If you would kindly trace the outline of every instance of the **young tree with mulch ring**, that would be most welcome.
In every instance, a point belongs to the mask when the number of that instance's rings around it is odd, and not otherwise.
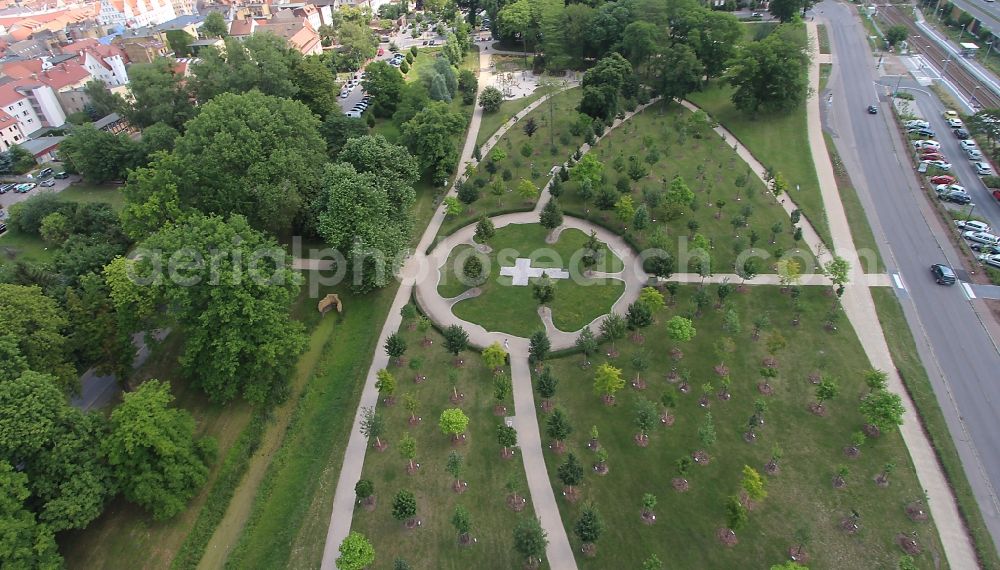
[[[418,400],[410,393],[403,394],[403,403],[404,409],[408,412],[410,416],[408,421],[411,426],[418,424],[420,419],[416,414],[419,404]]]
[[[578,498],[578,492],[576,488],[582,481],[584,472],[582,467],[579,463],[575,454],[570,451],[565,462],[557,468],[557,475],[559,479],[565,486],[563,493],[569,502],[575,502]]]
[[[476,242],[485,244],[495,236],[495,227],[492,221],[485,217],[481,217],[477,223],[474,238]]]
[[[574,532],[583,544],[581,550],[586,556],[591,557],[596,556],[596,542],[604,531],[604,524],[602,519],[593,504],[588,502],[583,508],[580,516],[574,526]]]
[[[602,396],[602,400],[606,405],[610,405],[614,403],[615,393],[622,389],[626,381],[622,378],[621,369],[615,367],[608,363],[603,363],[597,369],[595,373],[594,384],[594,389],[597,394]]]
[[[407,474],[413,474],[417,469],[417,465],[414,460],[416,455],[416,440],[408,434],[404,434],[399,443],[399,451],[401,456],[408,462],[407,467]]]
[[[865,418],[868,425],[875,428],[868,427],[866,431],[874,436],[886,431],[895,429],[902,424],[905,409],[902,404],[901,397],[882,388],[866,396],[859,406],[859,410]]]
[[[464,457],[456,451],[450,451],[447,459],[445,469],[455,480],[451,489],[457,493],[463,493],[468,485],[461,480],[461,476],[464,470]]]
[[[658,411],[656,405],[651,401],[646,398],[639,398],[636,402],[634,412],[634,419],[639,432],[634,438],[635,443],[641,447],[647,447],[649,440],[648,434],[655,424],[658,418]]]
[[[765,472],[770,475],[777,475],[780,471],[779,463],[783,455],[783,450],[776,442],[772,447],[771,456],[768,462],[765,466]]]
[[[542,371],[536,383],[536,390],[542,398],[541,408],[543,412],[548,413],[553,407],[551,400],[555,395],[558,381],[553,375],[550,367],[546,366]]]
[[[642,498],[642,504],[641,517],[644,523],[649,524],[653,524],[657,518],[653,509],[654,509],[658,501],[656,496],[651,493],[645,493]]]
[[[394,377],[387,369],[379,369],[376,375],[377,379],[375,385],[382,399],[382,403],[389,408],[394,402],[393,394],[396,388],[396,382]]]
[[[537,365],[544,361],[547,357],[551,348],[551,343],[544,330],[538,330],[533,333],[529,340],[529,360]]]
[[[468,333],[459,325],[451,325],[445,329],[443,333],[445,349],[455,357],[455,364],[459,367],[463,362],[458,357],[459,353],[467,349],[469,340]]]
[[[497,437],[498,443],[502,448],[501,458],[506,459],[510,459],[514,456],[514,452],[511,448],[517,445],[517,430],[511,426],[502,424],[497,427]]]
[[[676,390],[672,387],[668,386],[667,390],[665,390],[661,397],[660,403],[663,405],[664,409],[663,413],[660,418],[661,423],[668,427],[673,425],[675,419],[671,412],[674,407],[676,407],[677,401]]]
[[[534,517],[521,520],[513,530],[513,536],[515,549],[525,558],[527,567],[532,568],[537,568],[545,551],[548,541],[539,521]]]
[[[564,440],[573,432],[573,427],[569,422],[564,411],[560,408],[556,408],[548,418],[546,422],[546,434],[554,440],[550,447],[552,448],[555,453],[560,454],[565,450]]]
[[[575,346],[583,353],[584,357],[583,367],[586,367],[590,365],[590,357],[598,351],[598,342],[588,325],[580,333],[575,342]]]
[[[680,492],[686,492],[689,488],[689,483],[686,477],[691,465],[692,461],[691,457],[685,455],[681,457],[676,461],[676,465],[678,476],[672,480],[672,485],[674,489]]]
[[[365,407],[362,411],[361,433],[370,441],[374,438],[375,440],[374,447],[379,451],[384,451],[389,445],[381,441],[380,437],[384,434],[385,428],[385,421],[381,414],[376,412],[374,409]]]
[[[407,344],[403,338],[397,333],[392,333],[387,339],[384,347],[388,356],[393,359],[396,366],[402,366],[402,358],[407,349]]]
[[[611,312],[600,325],[600,331],[602,336],[602,340],[606,342],[610,341],[612,346],[608,356],[613,358],[618,356],[618,352],[616,349],[616,341],[620,339],[625,335],[626,329],[626,324],[625,320],[620,314]]]
[[[607,475],[609,471],[608,462],[608,450],[604,447],[599,447],[596,452],[596,457],[597,461],[594,466],[594,471],[600,475]]]
[[[494,342],[482,351],[482,358],[487,367],[495,374],[499,374],[506,363],[507,353],[501,346],[499,342]]]
[[[451,408],[442,411],[439,420],[439,427],[446,435],[450,435],[453,442],[457,442],[467,429],[469,419],[460,408]]]
[[[407,528],[415,528],[419,522],[415,520],[417,509],[415,496],[411,491],[405,490],[400,490],[395,496],[393,500],[391,512],[393,518],[400,522],[404,522]]]
[[[512,387],[511,378],[506,374],[494,375],[494,397],[496,401],[494,408],[494,415],[499,416],[505,415],[507,411],[504,401],[511,395]]]
[[[509,508],[516,512],[522,511],[525,507],[526,503],[526,499],[519,495],[520,481],[517,472],[511,472],[508,477],[505,483],[505,488],[508,494],[506,501]]]
[[[458,540],[461,545],[465,546],[472,542],[472,538],[470,534],[471,526],[470,514],[466,508],[461,505],[457,505],[451,519],[452,524],[458,533]]]
[[[374,507],[376,502],[376,498],[374,494],[374,484],[371,480],[365,479],[360,479],[355,486],[355,491],[358,501],[368,510],[372,510]]]
[[[821,416],[825,415],[826,411],[824,405],[825,402],[830,400],[837,396],[839,389],[836,383],[831,379],[827,378],[823,378],[817,387],[815,393],[816,401],[809,406],[810,411],[816,415]]]

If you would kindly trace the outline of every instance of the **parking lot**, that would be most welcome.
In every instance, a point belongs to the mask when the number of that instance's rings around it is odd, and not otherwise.
[[[37,184],[46,180],[51,180],[55,183],[50,187],[36,186],[30,190],[24,193],[18,193],[12,190],[0,194],[0,208],[2,211],[0,218],[5,219],[9,210],[10,206],[27,199],[42,192],[57,192],[61,191],[73,183],[79,181],[79,176],[75,175],[71,175],[65,179],[55,179],[51,177],[45,179],[35,180],[32,182]]]

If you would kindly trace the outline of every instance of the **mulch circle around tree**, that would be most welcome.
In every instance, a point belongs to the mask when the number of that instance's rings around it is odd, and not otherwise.
[[[692,453],[692,458],[695,463],[702,466],[708,465],[711,459],[707,452],[703,450],[698,450]]]
[[[368,512],[372,512],[375,510],[377,502],[376,497],[372,495],[361,502],[362,507]]]
[[[554,403],[548,399],[542,401],[540,407],[543,413],[550,413],[554,408]]]
[[[800,546],[797,545],[789,547],[788,552],[789,558],[794,562],[801,565],[805,565],[809,561],[810,557],[808,553]]]
[[[452,491],[457,494],[461,494],[465,492],[468,487],[468,483],[464,481],[454,481],[451,486]]]
[[[778,361],[773,357],[769,356],[762,359],[762,365],[767,368],[776,368],[778,365]]]
[[[506,501],[508,507],[515,512],[519,512],[523,511],[526,505],[526,498],[521,496],[516,496],[512,494],[507,496]]]
[[[464,359],[462,358],[455,358],[452,363],[455,368],[463,368],[465,364]]]
[[[777,463],[772,460],[767,463],[764,468],[766,474],[774,476],[780,474],[780,467]]]
[[[422,417],[418,416],[410,416],[412,417],[408,418],[408,422],[409,426],[414,427],[420,424],[422,420]]]
[[[928,514],[922,503],[918,502],[912,502],[905,507],[906,516],[912,521],[917,522],[923,522],[928,520]]]
[[[603,476],[609,474],[609,469],[607,463],[595,463],[593,469],[596,474]]]
[[[578,489],[574,487],[567,487],[569,486],[563,488],[563,494],[567,501],[571,503],[575,503],[580,498]]]
[[[555,454],[560,455],[564,453],[566,449],[566,445],[564,441],[555,440],[549,444],[549,447]]]
[[[418,518],[414,517],[414,518],[409,519],[404,523],[404,527],[408,530],[413,530],[419,528],[422,524],[422,520]]]
[[[411,464],[407,463],[406,467],[406,471],[407,475],[412,475],[416,473],[419,469],[420,467],[419,463],[415,463]]]
[[[533,558],[523,565],[524,570],[537,570],[542,562]]]
[[[877,486],[881,488],[885,488],[889,487],[890,483],[889,478],[880,472],[873,478]]]
[[[591,558],[596,556],[597,550],[597,546],[593,543],[584,543],[581,547],[581,552],[586,556]]]
[[[800,318],[797,317],[792,319],[791,323],[793,327],[798,327],[800,324]]]
[[[467,442],[467,437],[464,433],[459,435],[452,438],[451,441],[451,447],[455,448],[463,446]]]
[[[655,524],[656,520],[656,516],[654,512],[650,511],[644,509],[640,514],[642,522],[647,525],[651,525]]]
[[[433,344],[433,340],[425,337],[421,341],[421,347],[425,348]]]
[[[730,374],[730,370],[727,366],[723,365],[717,365],[713,368],[715,372],[719,377],[724,377]]]
[[[607,357],[612,358],[616,358],[619,356],[619,352],[615,349],[610,349],[606,354]]]
[[[839,526],[841,530],[850,535],[854,535],[859,531],[860,527],[857,522],[855,518],[851,517],[846,517],[840,522]]]
[[[703,408],[707,408],[710,407],[710,401],[708,397],[704,395],[700,397],[698,401],[698,405]]]
[[[386,407],[391,407],[393,406],[395,402],[395,398],[390,396],[391,397],[386,397],[382,399],[382,404]]]
[[[389,446],[388,442],[383,441],[379,441],[377,440],[375,444],[373,444],[374,449],[379,452],[384,452]]]
[[[716,394],[718,400],[722,401],[726,401],[730,400],[732,396],[730,392],[726,391],[721,391]]]
[[[605,406],[613,406],[615,403],[615,398],[614,396],[606,394],[602,396],[602,402],[603,402]]]
[[[870,438],[878,438],[880,435],[880,431],[878,427],[871,424],[866,423],[862,426],[862,430],[865,435]]]
[[[640,447],[644,448],[649,445],[649,440],[648,435],[642,434],[636,434],[633,438],[634,442]]]
[[[680,477],[676,477],[672,479],[672,485],[675,490],[679,492],[687,492],[689,489],[689,481],[685,478]]]
[[[503,405],[498,404],[494,406],[493,411],[494,415],[500,417],[505,416],[507,412],[507,408]]]
[[[751,444],[755,443],[758,435],[754,432],[748,431],[743,433],[743,437],[744,441]]]
[[[676,362],[682,360],[684,356],[683,351],[678,348],[672,348],[670,351],[670,356],[672,360]]]
[[[667,427],[669,427],[673,425],[675,421],[675,417],[671,414],[662,414],[660,418],[661,423]]]
[[[808,379],[811,384],[816,385],[820,384],[821,380],[821,374],[814,371],[808,375]]]
[[[808,410],[815,415],[820,417],[824,417],[826,415],[826,411],[825,407],[814,402],[808,405]]]
[[[679,380],[679,375],[676,370],[671,370],[667,375],[667,379],[669,383],[675,383]]]
[[[645,390],[647,386],[645,380],[641,379],[632,380],[631,385],[635,390],[640,391]]]
[[[407,365],[409,361],[406,357],[401,357],[394,359],[393,362],[396,367],[403,367]]]
[[[465,547],[470,546],[476,542],[474,538],[470,534],[466,533],[459,536],[458,541],[459,545]]]
[[[630,335],[630,340],[634,343],[638,345],[643,345],[645,340],[644,336],[640,332],[636,332]]]
[[[734,531],[728,528],[719,528],[716,533],[717,538],[725,547],[734,547],[739,541]]]
[[[599,440],[593,438],[588,441],[587,446],[589,450],[596,452],[600,447],[600,445]]]
[[[769,396],[773,394],[773,386],[766,382],[760,382],[757,386],[758,390],[762,395]]]
[[[414,383],[419,384],[424,383],[422,382],[426,381],[426,376],[421,374],[416,374],[414,377]]]
[[[507,460],[511,459],[516,455],[513,449],[509,448],[503,449],[503,447],[500,451],[500,455],[502,459]]]
[[[845,456],[852,459],[856,459],[860,456],[861,452],[859,448],[855,446],[847,446],[843,448],[843,452]]]
[[[690,385],[686,382],[682,382],[679,386],[678,388],[680,392],[685,394],[689,392],[690,390]]]
[[[452,393],[449,399],[450,399],[451,403],[455,405],[456,405],[464,401],[464,393],[457,393],[459,394]]]
[[[896,542],[904,552],[910,555],[918,555],[923,551],[916,539],[901,533],[896,536]]]
[[[833,488],[838,489],[843,489],[847,487],[847,483],[845,479],[837,474],[832,480],[832,484]]]

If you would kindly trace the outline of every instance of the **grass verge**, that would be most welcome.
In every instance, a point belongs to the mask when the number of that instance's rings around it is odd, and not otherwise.
[[[915,343],[901,306],[891,288],[871,288],[877,312],[894,362],[915,407],[925,432],[930,439],[940,463],[955,494],[961,515],[970,532],[979,561],[983,568],[1000,569],[1000,557],[997,552],[961,463],[958,453],[926,371],[920,360]]]
[[[828,134],[824,132],[824,140],[833,165],[837,186],[849,225],[853,243],[866,273],[880,273],[885,271],[885,266],[881,257],[871,228],[856,190],[853,186],[832,140]]]

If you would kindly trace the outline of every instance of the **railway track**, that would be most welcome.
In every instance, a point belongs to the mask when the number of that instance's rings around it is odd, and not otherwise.
[[[919,54],[937,70],[940,75],[952,83],[959,92],[975,106],[993,109],[1000,108],[1000,95],[994,93],[990,86],[982,82],[957,61],[947,61],[956,59],[961,56],[956,56],[947,51],[936,42],[925,37],[924,33],[912,20],[902,13],[894,6],[879,7],[879,14],[883,22],[889,25],[903,24],[909,29],[910,47],[911,51]],[[919,37],[921,41],[912,41],[914,37]]]

